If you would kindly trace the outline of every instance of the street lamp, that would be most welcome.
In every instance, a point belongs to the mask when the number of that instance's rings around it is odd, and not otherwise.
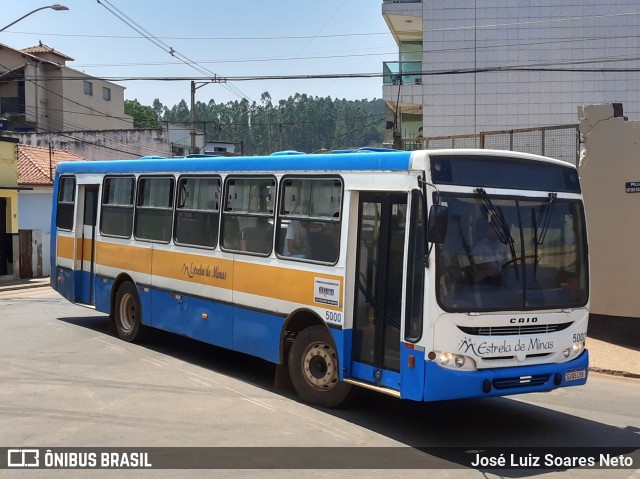
[[[0,33],[1,32],[12,26],[32,14],[41,10],[48,9],[52,9],[58,11],[65,10],[69,10],[69,8],[63,5],[57,4],[52,4],[54,5],[45,6],[35,9],[19,18],[11,23],[0,29]]]

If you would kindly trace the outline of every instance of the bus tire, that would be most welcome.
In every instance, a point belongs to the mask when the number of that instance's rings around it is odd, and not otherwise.
[[[121,284],[116,293],[114,308],[114,313],[115,325],[118,336],[123,340],[129,342],[133,342],[141,339],[143,327],[141,320],[142,314],[141,304],[136,286],[131,282],[128,281]]]
[[[306,402],[323,407],[335,407],[345,402],[351,395],[352,386],[338,379],[338,357],[329,331],[324,326],[313,326],[305,329],[300,332],[291,346],[288,363],[291,381],[298,395]]]

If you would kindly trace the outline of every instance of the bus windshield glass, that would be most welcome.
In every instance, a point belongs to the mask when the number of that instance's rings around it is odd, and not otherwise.
[[[451,312],[524,310],[581,307],[587,303],[588,280],[584,215],[581,202],[572,200],[558,199],[554,193],[543,199],[490,197],[479,188],[476,195],[443,195],[442,202],[448,207],[449,221],[445,242],[437,246],[437,300],[444,310]]]

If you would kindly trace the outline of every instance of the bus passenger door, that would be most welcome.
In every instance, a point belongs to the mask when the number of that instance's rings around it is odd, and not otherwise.
[[[77,229],[79,236],[77,244],[75,263],[78,271],[76,273],[76,302],[93,305],[95,304],[94,280],[95,274],[95,246],[96,224],[98,200],[98,185],[80,185],[79,192],[83,201],[78,203],[81,209],[78,217],[82,219],[81,228]]]
[[[405,262],[405,242],[407,218],[407,193],[360,193],[358,216],[358,230],[356,266],[352,361],[351,373],[353,378],[378,386],[399,390],[401,386],[401,360],[400,341],[401,335],[403,270]]]

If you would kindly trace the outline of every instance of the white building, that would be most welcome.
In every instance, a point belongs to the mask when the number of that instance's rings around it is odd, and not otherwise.
[[[428,137],[496,130],[576,123],[577,107],[587,104],[622,102],[626,115],[632,119],[640,118],[640,72],[589,71],[585,69],[615,69],[640,67],[637,54],[640,44],[640,0],[618,0],[611,2],[596,0],[538,0],[534,1],[480,0],[383,0],[382,13],[398,45],[398,62],[385,62],[383,94],[388,108],[388,119],[392,120],[397,112],[399,131],[403,138],[414,138],[420,134]],[[572,69],[581,71],[544,71],[549,69]],[[422,72],[439,72],[432,75],[421,75]]]

